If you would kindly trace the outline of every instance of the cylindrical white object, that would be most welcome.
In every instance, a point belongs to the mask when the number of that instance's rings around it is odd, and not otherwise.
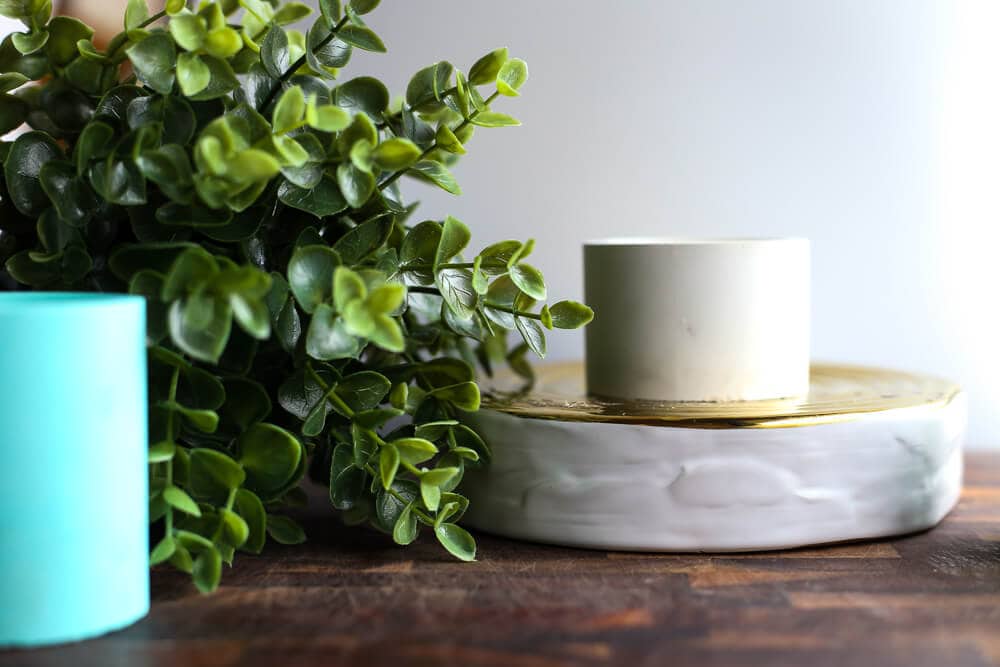
[[[586,329],[587,391],[597,396],[676,401],[737,401],[791,398],[807,394],[809,381],[810,248],[808,239],[732,239],[718,240],[627,238],[590,241],[584,247],[585,301],[595,310],[595,319]]]

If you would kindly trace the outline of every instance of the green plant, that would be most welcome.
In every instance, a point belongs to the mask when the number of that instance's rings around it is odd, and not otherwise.
[[[27,30],[0,43],[0,132],[28,123],[34,129],[0,145],[4,168],[0,207],[0,256],[12,281],[32,289],[127,291],[147,297],[151,412],[150,513],[158,541],[150,557],[191,573],[199,590],[213,591],[236,550],[259,553],[268,535],[279,543],[300,543],[304,531],[282,511],[305,500],[299,484],[306,471],[329,485],[331,502],[347,523],[370,523],[402,545],[414,541],[421,525],[430,527],[445,548],[460,559],[474,559],[475,542],[457,523],[469,503],[457,490],[466,467],[485,463],[489,447],[461,418],[481,402],[474,371],[505,360],[527,377],[526,351],[545,355],[545,329],[581,327],[593,317],[589,308],[569,300],[535,309],[547,296],[542,274],[526,262],[533,242],[503,241],[464,259],[471,232],[458,220],[406,222],[415,207],[403,202],[397,183],[403,174],[460,193],[449,168],[478,128],[517,125],[519,121],[490,107],[500,97],[515,97],[527,77],[526,64],[499,48],[474,63],[467,75],[443,61],[415,73],[401,102],[391,103],[387,88],[373,77],[340,78],[353,49],[386,50],[363,19],[379,0],[320,0],[321,14],[306,35],[285,27],[311,13],[303,4],[273,0],[204,0],[195,12],[174,0],[151,16],[144,0],[129,0],[124,30],[102,52],[93,45],[91,28],[70,17],[51,17],[49,0],[0,0],[0,14],[22,20]],[[516,331],[524,341],[508,350],[507,331]]]

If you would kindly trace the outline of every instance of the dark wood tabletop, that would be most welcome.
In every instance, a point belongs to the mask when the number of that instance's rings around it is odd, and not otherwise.
[[[185,576],[163,569],[152,573],[153,607],[147,619],[105,638],[40,650],[0,652],[0,666],[112,666],[179,665],[191,666],[444,665],[515,667],[578,665],[822,666],[849,665],[961,667],[1000,664],[1000,452],[969,454],[962,502],[942,525],[928,532],[896,539],[783,552],[734,555],[672,555],[613,553],[551,547],[479,535],[479,562],[465,565],[451,560],[431,541],[399,549],[374,532],[340,527],[320,501],[303,518],[311,539],[304,547],[268,547],[262,557],[240,556],[215,595],[199,596]]]

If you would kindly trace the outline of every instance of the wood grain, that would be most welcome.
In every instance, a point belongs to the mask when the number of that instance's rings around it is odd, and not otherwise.
[[[0,666],[50,666],[184,665],[193,667],[333,665],[478,665],[502,667],[555,667],[565,665],[829,666],[850,665],[961,667],[1000,664],[1000,454],[982,453],[968,456],[965,493],[958,507],[936,530],[899,539],[774,553],[715,555],[671,555],[612,553],[548,547],[480,535],[480,559],[472,565],[453,562],[428,540],[402,550],[377,533],[338,526],[318,497],[304,517],[311,541],[300,548],[269,547],[261,557],[241,556],[215,596],[199,597],[185,576],[164,569],[153,572],[153,609],[145,621],[102,639],[40,650],[0,652]]]

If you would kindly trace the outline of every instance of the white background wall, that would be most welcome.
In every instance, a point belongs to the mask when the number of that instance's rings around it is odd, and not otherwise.
[[[1000,3],[990,0],[629,0],[601,3],[581,0],[385,0],[368,22],[386,39],[390,56],[359,55],[344,76],[373,73],[401,92],[412,71],[443,58],[465,69],[486,50],[503,45],[529,62],[531,76],[520,99],[498,101],[496,108],[521,117],[524,127],[478,131],[456,173],[465,192],[460,198],[410,185],[423,202],[422,217],[457,216],[473,227],[475,243],[534,236],[539,242],[534,262],[546,272],[552,296],[582,298],[581,242],[607,235],[806,236],[814,241],[813,344],[816,358],[877,364],[932,372],[962,381],[972,397],[971,447],[1000,447],[1000,365],[996,289],[1000,284],[1000,130]],[[551,336],[551,358],[582,357],[582,335],[576,332]]]

